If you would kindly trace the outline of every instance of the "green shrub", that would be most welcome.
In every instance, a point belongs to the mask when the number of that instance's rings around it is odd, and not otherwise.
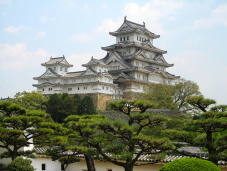
[[[220,169],[213,163],[209,161],[196,158],[183,158],[181,159],[177,159],[163,166],[159,171],[220,171]]]
[[[30,164],[32,163],[31,160],[27,159],[24,159],[20,157],[19,157],[15,159],[9,164],[8,163],[7,169],[10,171],[33,171],[35,170],[33,166]]]

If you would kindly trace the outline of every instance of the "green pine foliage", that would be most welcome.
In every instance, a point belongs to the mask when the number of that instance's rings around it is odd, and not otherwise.
[[[31,160],[27,159],[24,159],[20,157],[18,157],[9,164],[8,163],[7,169],[10,171],[33,171],[35,170],[33,166],[30,164],[32,163]]]
[[[68,136],[75,139],[75,142],[77,142],[93,149],[105,160],[110,162],[116,165],[123,167],[125,171],[133,171],[133,167],[136,165],[140,165],[140,163],[137,163],[139,157],[144,154],[150,154],[155,159],[154,162],[155,162],[161,159],[159,154],[168,150],[173,149],[173,145],[168,142],[170,141],[166,138],[162,138],[151,135],[147,133],[147,128],[157,131],[157,127],[161,128],[161,126],[169,119],[161,116],[155,116],[148,113],[144,113],[146,109],[154,106],[154,104],[150,102],[142,100],[135,100],[131,101],[125,100],[121,100],[119,101],[113,101],[108,104],[109,109],[120,111],[122,116],[127,116],[127,120],[124,122],[117,120],[111,120],[107,119],[104,115],[94,115],[70,116],[65,119],[67,128],[70,130],[71,134],[68,134]],[[140,111],[137,113],[132,113],[130,109],[134,109]]]
[[[81,101],[82,103],[82,99],[80,95],[76,94],[73,96],[73,97],[77,106],[76,114],[79,115],[82,113],[83,107]]]
[[[0,104],[0,115],[1,113],[0,122],[0,148],[7,150],[0,154],[0,158],[11,158],[13,161],[16,157],[20,156],[33,157],[33,151],[30,150],[24,151],[20,148],[27,147],[34,142],[31,140],[35,138],[38,139],[41,137],[45,137],[48,134],[54,133],[52,127],[55,127],[55,125],[48,114],[42,111],[36,110],[28,110],[14,103],[7,101],[2,101]]]
[[[81,107],[81,113],[78,115],[91,115],[96,113],[96,110],[93,102],[91,97],[89,96],[85,96],[82,100],[80,105]]]
[[[80,97],[80,95],[77,95],[71,96],[66,93],[61,93],[63,94],[54,94],[50,95],[49,99],[46,106],[46,112],[50,114],[53,120],[58,123],[63,123],[65,118],[66,118],[71,115],[91,115],[96,113],[96,110],[92,99],[90,96],[86,96],[83,98]]]
[[[219,105],[212,107],[216,102],[211,99],[206,99],[202,96],[195,96],[187,99],[187,102],[191,105],[196,107],[200,109],[203,113],[199,115],[193,120],[177,120],[173,119],[167,123],[167,130],[165,130],[165,136],[169,137],[172,141],[181,142],[186,142],[184,143],[175,143],[176,148],[174,152],[183,155],[198,157],[196,154],[184,151],[179,151],[178,149],[183,146],[187,146],[202,147],[208,154],[207,159],[217,165],[219,160],[226,161],[227,157],[227,147],[226,149],[227,141],[227,105]]]
[[[53,120],[58,123],[63,123],[65,118],[70,115],[75,115],[77,110],[78,105],[77,104],[74,98],[70,96],[66,93],[61,93],[63,94],[54,94],[50,95],[49,99],[47,103],[47,107],[46,112],[50,114]]]
[[[218,167],[213,163],[209,161],[201,159],[195,158],[181,158],[183,159],[178,159],[171,162],[163,166],[159,171],[220,171],[219,167]]]

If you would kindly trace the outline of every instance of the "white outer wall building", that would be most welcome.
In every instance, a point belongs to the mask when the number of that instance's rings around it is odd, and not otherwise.
[[[43,156],[37,156],[37,158],[36,159],[32,159],[32,164],[36,170],[37,171],[62,171],[61,168],[61,163],[60,163],[57,161],[52,161],[51,158],[46,158]],[[124,171],[124,168],[113,164],[109,162],[97,161],[95,161],[95,163],[96,171]],[[81,161],[80,162],[76,162],[69,165],[68,166],[66,170],[67,171],[87,171],[87,168],[85,159],[81,159]],[[134,171],[157,171],[164,165],[162,164],[156,164],[152,165],[148,165],[138,166],[134,166]],[[42,170],[42,165],[45,164],[45,170]]]

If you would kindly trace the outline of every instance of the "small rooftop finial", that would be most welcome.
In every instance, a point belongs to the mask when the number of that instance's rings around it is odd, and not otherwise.
[[[52,56],[49,58],[52,59]]]
[[[93,56],[90,58],[93,59]]]
[[[124,20],[126,20],[127,16],[126,17],[125,15]]]
[[[145,26],[145,22],[143,22],[144,27]]]
[[[65,57],[64,54],[63,57]]]

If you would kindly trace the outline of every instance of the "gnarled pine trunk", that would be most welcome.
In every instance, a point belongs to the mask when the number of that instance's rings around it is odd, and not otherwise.
[[[96,171],[94,161],[92,157],[86,154],[84,154],[85,156],[85,158],[87,166],[88,171]]]

